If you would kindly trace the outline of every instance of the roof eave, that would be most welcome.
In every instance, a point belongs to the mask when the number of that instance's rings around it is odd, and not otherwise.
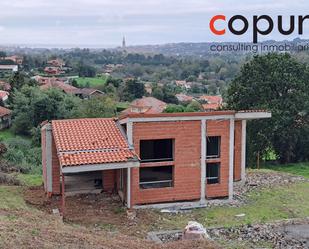
[[[133,168],[141,166],[138,160],[128,160],[130,161],[122,162],[109,163],[95,164],[89,164],[70,166],[62,166],[62,173],[75,173],[88,172],[95,171],[110,170],[114,169]]]
[[[258,111],[260,112],[237,112],[235,115],[235,119],[238,120],[249,120],[258,119],[271,118],[272,116],[271,112],[263,111],[265,112]]]

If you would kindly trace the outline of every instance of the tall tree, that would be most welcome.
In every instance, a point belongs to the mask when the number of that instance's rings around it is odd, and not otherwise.
[[[274,149],[279,158],[282,163],[309,159],[309,118],[308,114],[309,108],[309,89],[308,85],[309,79],[309,72],[308,65],[298,62],[288,54],[278,54],[273,53],[261,56],[255,56],[253,60],[243,66],[240,73],[232,82],[228,90],[228,107],[236,110],[247,109],[266,109],[272,112],[272,118],[267,120],[259,120],[248,124],[249,145],[251,156],[258,151],[265,152],[270,148]]]

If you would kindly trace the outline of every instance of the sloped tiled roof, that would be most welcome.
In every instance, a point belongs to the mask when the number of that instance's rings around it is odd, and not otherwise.
[[[49,89],[50,88],[57,88],[63,90],[65,93],[70,94],[75,94],[80,93],[80,89],[79,89],[75,87],[65,83],[54,78],[50,78],[52,79],[47,82],[47,83],[40,86],[40,89],[45,90]]]
[[[125,162],[134,159],[138,159],[133,149],[130,149],[127,141],[125,137],[122,133],[115,120],[111,118],[101,118],[93,119],[87,118],[89,119],[77,119],[52,121],[52,129],[55,142],[61,166],[61,167],[94,164],[98,164],[120,162]]]
[[[123,111],[122,114],[137,113],[144,113],[151,114],[162,113],[167,106],[168,105],[164,102],[153,97],[142,97],[144,98],[134,100],[130,105],[130,107]],[[135,111],[133,110],[137,109],[140,111]]]
[[[219,109],[222,105],[222,103],[223,101],[221,96],[216,96],[204,95],[199,98],[199,100],[203,100],[208,102],[202,105],[204,110],[215,110]]]
[[[11,110],[8,109],[4,107],[0,106],[0,117],[4,117],[3,116],[11,114]]]
[[[0,88],[5,91],[10,91],[11,89],[11,85],[8,83],[4,81],[1,81],[0,79]]]

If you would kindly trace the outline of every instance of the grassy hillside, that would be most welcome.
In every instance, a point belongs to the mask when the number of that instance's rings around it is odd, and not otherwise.
[[[107,79],[107,76],[101,75],[103,76],[91,78],[89,77],[81,77],[76,79],[77,83],[79,86],[80,87],[85,87],[89,86],[91,88],[95,88],[97,87],[105,84]]]
[[[309,178],[309,162],[306,162],[302,163],[289,164],[281,165],[271,165],[263,166],[263,168],[269,169],[282,172],[290,173],[292,174],[304,176],[304,177]]]

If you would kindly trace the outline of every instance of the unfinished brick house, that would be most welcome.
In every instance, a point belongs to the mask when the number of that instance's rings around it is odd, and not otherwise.
[[[62,194],[63,198],[68,194],[108,191],[117,193],[128,208],[136,208],[147,205],[151,206],[166,203],[185,203],[197,205],[204,205],[209,199],[226,197],[231,199],[233,195],[233,182],[245,180],[246,121],[251,119],[270,118],[271,113],[263,111],[212,111],[200,113],[174,113],[148,114],[134,113],[126,114],[117,119],[88,119],[58,120],[45,124],[42,128],[42,139],[44,187],[49,196]]]

